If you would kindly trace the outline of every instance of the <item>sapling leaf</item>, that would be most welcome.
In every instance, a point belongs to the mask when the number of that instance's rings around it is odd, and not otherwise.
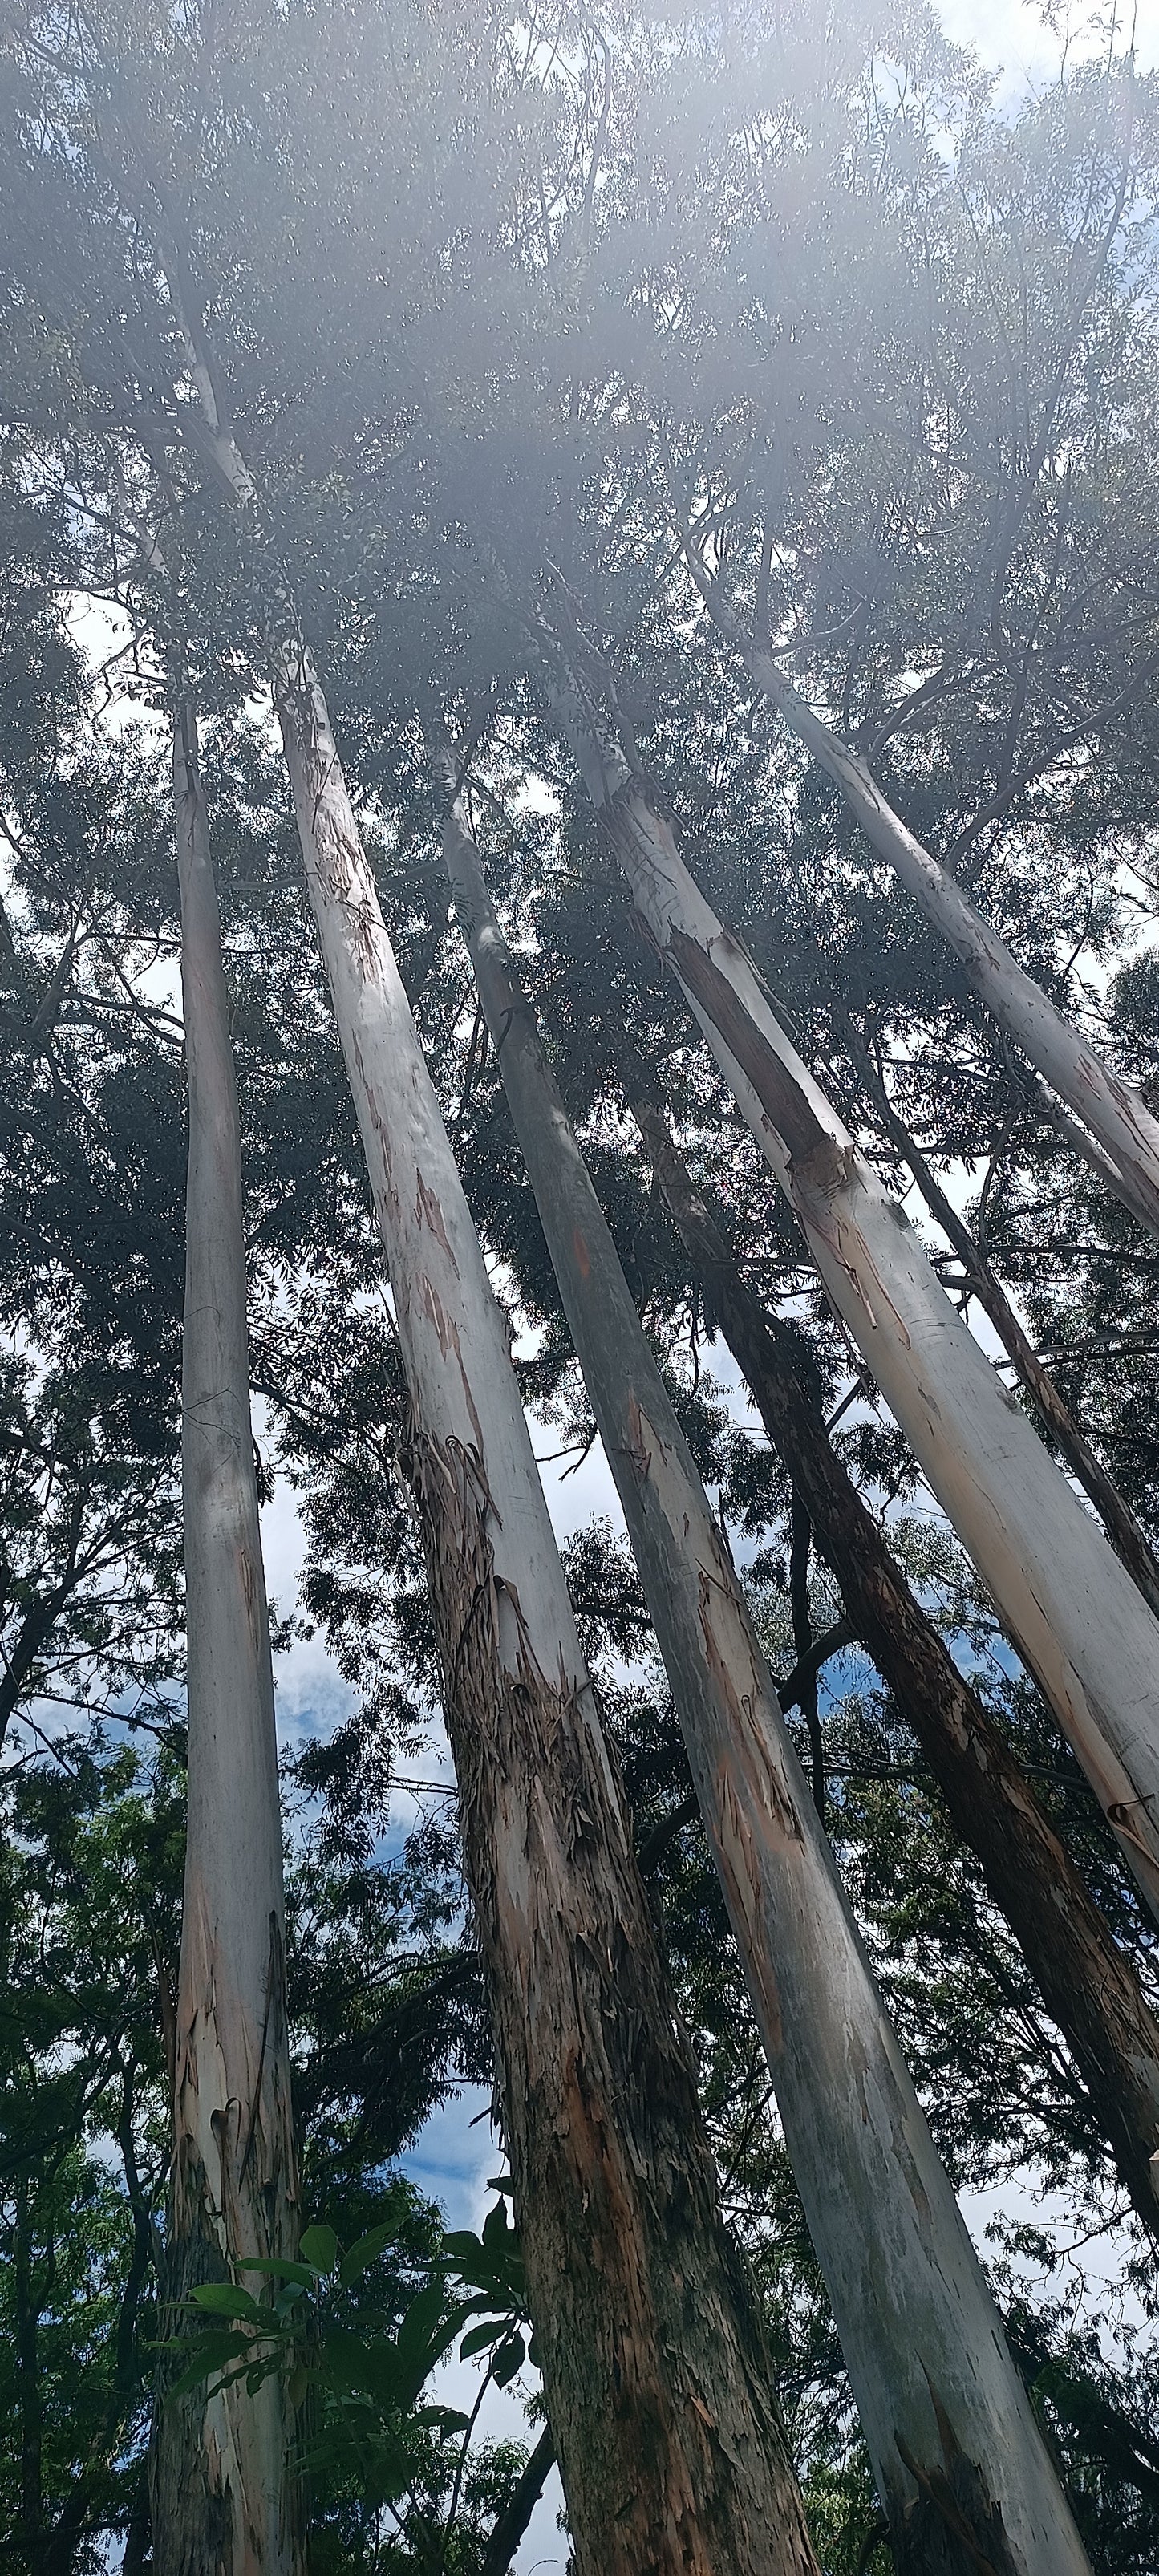
[[[236,2265],[239,2270],[258,2272],[269,2277],[293,2282],[304,2289],[311,2290],[318,2286],[318,2270],[309,2262],[286,2257],[241,2257]]]
[[[498,2350],[492,2368],[492,2376],[499,2387],[505,2387],[522,2367],[527,2356],[523,2336],[517,2335],[508,2339]]]
[[[262,2313],[257,2302],[249,2292],[230,2282],[208,2282],[196,2285],[191,2292],[191,2299],[200,2308],[216,2314],[257,2321]]]
[[[327,2225],[315,2225],[305,2230],[300,2240],[300,2251],[304,2262],[312,2266],[316,2273],[328,2274],[334,2269],[339,2253],[338,2239],[333,2229]]]
[[[383,2223],[353,2243],[344,2256],[339,2267],[339,2280],[343,2287],[351,2286],[397,2236],[397,2224],[392,2220]]]

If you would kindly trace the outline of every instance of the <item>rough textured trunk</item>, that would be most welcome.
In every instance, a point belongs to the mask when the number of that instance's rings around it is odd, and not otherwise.
[[[991,1898],[1010,1924],[1051,2015],[1062,2032],[1125,2187],[1150,2232],[1159,2234],[1159,2029],[1136,1978],[996,1724],[958,1669],[918,1602],[829,1439],[810,1357],[794,1336],[770,1323],[749,1289],[681,1158],[647,1085],[630,1081],[631,1100],[660,1188],[701,1282],[707,1307],[747,1380],[771,1443],[790,1471],[810,1519],[816,1544],[840,1587],[851,1623],[917,1735],[962,1841],[978,1860]]]
[[[1159,1232],[1159,1125],[1138,1092],[1106,1066],[1034,980],[1029,977],[947,868],[912,834],[881,791],[867,765],[815,713],[769,654],[746,642],[743,655],[753,683],[773,703],[842,792],[867,837],[963,963],[971,985],[1022,1052],[1101,1144],[1112,1165],[1119,1197],[1153,1230]]]
[[[860,1056],[862,1071],[891,1138],[909,1165],[931,1213],[962,1262],[966,1288],[977,1298],[995,1328],[1039,1414],[1041,1422],[1102,1519],[1108,1537],[1154,1615],[1159,1618],[1159,1568],[1147,1537],[1111,1478],[1084,1438],[1049,1369],[1043,1364],[984,1253],[940,1187],[928,1161],[890,1102],[882,1078],[863,1051]]]
[[[882,2006],[717,1526],[646,1342],[606,1226],[487,896],[473,843],[451,814],[443,840],[459,913],[584,1376],[620,1496],[773,2075],[787,2146],[827,2284],[900,2567],[976,2573],[980,2560],[1001,2576],[1059,2576],[1087,2565],[945,2175]]]
[[[587,785],[656,947],[674,971],[725,1078],[795,1213],[830,1299],[859,1347],[943,1509],[995,1600],[1001,1619],[1070,1742],[1154,1916],[1159,1913],[1159,1624],[943,1291],[902,1209],[890,1200],[781,1028],[747,952],[718,919],[680,860],[671,828],[615,750],[600,743],[574,698],[559,708]]]
[[[175,2304],[200,2280],[223,2276],[236,2258],[295,2252],[298,2218],[284,1985],[282,1848],[271,1664],[249,1400],[240,1130],[217,909],[193,708],[184,704],[174,731],[174,776],[189,1104],[189,1148],[182,1396],[182,1460],[188,1649],[188,1829],[177,2013],[174,2136],[166,2292]],[[205,2402],[201,2394],[159,2405],[151,2462],[156,2576],[292,2576],[303,2564],[281,2388],[272,2380],[255,2398],[238,2388]]]
[[[719,2219],[711,2158],[638,1872],[616,1769],[603,1739],[498,1311],[357,832],[321,693],[304,656],[283,656],[277,699],[308,880],[388,1263],[412,1411],[411,1475],[418,1499],[458,1782],[467,1871],[479,1922],[498,2044],[507,2142],[549,2413],[581,2576],[817,2576],[770,2389],[768,2356],[749,2290]]]

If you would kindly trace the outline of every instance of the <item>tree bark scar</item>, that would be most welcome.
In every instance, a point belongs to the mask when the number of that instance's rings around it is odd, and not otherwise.
[[[721,1700],[729,1714],[737,1778],[744,1774],[749,1798],[762,1809],[786,1842],[802,1841],[801,1824],[791,1796],[774,1763],[757,1713],[763,1678],[753,1662],[743,1609],[735,1580],[721,1555],[714,1570],[699,1568],[700,1622],[706,1659]],[[746,1667],[744,1688],[738,1666]]]
[[[582,1279],[587,1282],[590,1277],[590,1257],[587,1242],[581,1229],[577,1223],[573,1233],[573,1249],[578,1270]]]
[[[898,2454],[919,2488],[918,2498],[904,2509],[900,2533],[895,2522],[895,2553],[903,2576],[961,2576],[1017,2576],[1017,2562],[1011,2550],[1001,2507],[990,2499],[978,2466],[963,2453],[937,2391],[930,2387],[943,2455],[942,2463],[919,2464],[900,2430],[894,2435]]]
[[[463,1361],[458,1327],[453,1317],[448,1317],[433,1281],[425,1272],[421,1281],[421,1306],[435,1330],[444,1359],[453,1351],[457,1360],[465,1401],[472,1425],[479,1457],[483,1457],[484,1447],[483,1432],[468,1373]]]
[[[256,1653],[260,1646],[259,1621],[257,1607],[257,1580],[254,1566],[248,1549],[243,1544],[239,1553],[239,1573],[248,1624]]]
[[[420,1225],[425,1224],[438,1241],[445,1252],[457,1279],[461,1275],[447,1235],[441,1206],[437,1195],[427,1188],[421,1169],[416,1174],[416,1222]]]
[[[811,1158],[840,1151],[795,1081],[755,1025],[729,981],[707,950],[682,930],[670,930],[667,947],[681,982],[705,1011],[751,1085],[792,1160],[809,1165]]]
[[[628,1402],[628,1437],[625,1446],[627,1455],[640,1481],[646,1481],[651,1465],[652,1452],[645,1434],[644,1419],[635,1391],[630,1390]]]

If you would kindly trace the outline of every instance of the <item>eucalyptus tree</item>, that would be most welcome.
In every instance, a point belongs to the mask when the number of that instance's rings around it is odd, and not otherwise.
[[[900,1209],[888,1201],[863,1156],[781,1027],[752,965],[683,868],[671,827],[622,755],[573,693],[560,704],[592,800],[604,816],[642,916],[668,962],[765,1157],[800,1223],[825,1288],[910,1440],[935,1493],[999,1603],[1005,1623],[1073,1745],[1152,1911],[1159,1912],[1159,1835],[1151,1822],[1151,1800],[1159,1791],[1159,1711],[1153,1688],[1155,1622],[1132,1582],[995,1377],[979,1345],[950,1305]]]
[[[270,1638],[251,1419],[241,1132],[195,705],[184,690],[173,721],[173,785],[181,911],[181,957],[190,1104],[182,1365],[182,1482],[187,1638],[188,1809],[181,1947],[174,2025],[174,2140],[165,2285],[176,2316],[199,2283],[229,2278],[233,2266],[295,2257],[300,2224],[287,2023],[281,1816]],[[292,2475],[285,2389],[273,2376],[253,2395],[245,2385],[163,2395],[155,2430],[152,2476],[154,2565],[177,2576],[227,2561],[284,2576],[304,2563],[301,2510]]]
[[[661,1644],[695,1783],[774,2079],[791,2161],[830,2293],[898,2562],[964,2568],[983,2552],[1013,2572],[1086,2561],[995,2319],[972,2248],[881,2007],[732,1568],[643,1332],[486,889],[476,848],[456,804],[450,755],[444,848],[458,912],[573,1333]]]
[[[1156,1726],[1147,1677],[1152,1659],[1153,1624],[1117,1577],[1064,1485],[1014,1422],[983,1361],[945,1311],[946,1330],[929,1339],[924,1367],[940,1353],[948,1373],[935,1395],[942,1417],[953,1416],[953,1439],[942,1438],[925,1397],[913,1352],[926,1327],[943,1321],[944,1300],[928,1294],[921,1262],[904,1292],[898,1272],[906,1257],[891,1221],[875,1243],[874,1270],[893,1278],[876,1313],[870,1286],[855,1283],[838,1253],[824,1274],[856,1339],[871,1335],[874,1362],[885,1372],[883,1384],[942,1502],[955,1519],[1002,1605],[1017,1641],[1053,1698],[1061,1724],[1084,1743],[1084,1755],[1105,1809],[1120,1830],[1124,1850],[1154,1902],[1159,1858],[1149,1804],[1156,1790]],[[618,524],[632,526],[633,493],[622,475],[612,474],[608,494],[599,492],[596,437],[582,441],[585,405],[569,402],[557,463],[544,474],[545,518],[535,537],[544,547],[566,532],[566,516],[585,462],[598,480],[590,530],[579,507],[563,553],[584,595],[579,614],[610,578],[600,556],[600,513],[605,503]],[[669,944],[673,924],[642,888],[657,859],[645,824],[633,836],[622,800],[614,801],[604,778],[598,798],[630,852],[637,898],[660,942]],[[559,365],[556,400],[562,413],[569,381],[575,389],[565,330],[555,346],[545,323],[541,366]],[[490,512],[489,537],[511,591],[511,514],[501,499]],[[801,1173],[799,1195],[817,1187],[813,1248],[835,1232],[823,1177],[815,1186]],[[843,53],[836,81],[824,71],[817,85],[840,129],[847,58]],[[1001,1482],[1008,1513],[1017,1498],[1017,1526],[1008,1545],[993,1506],[993,1489]],[[567,584],[556,577],[549,589],[549,616],[574,617]],[[541,566],[529,562],[526,534],[519,559],[525,597],[537,587]],[[748,1096],[758,1140],[768,1146],[770,1109]],[[898,1295],[918,1300],[895,1334],[889,1326]],[[678,182],[688,190],[690,169],[700,170],[693,138],[688,161],[678,161]],[[595,348],[584,352],[585,372],[598,374],[602,358],[597,327]],[[705,377],[711,373],[691,323],[687,336]],[[849,1150],[850,1139],[835,1128],[828,1140],[838,1158]],[[707,123],[710,155],[724,126],[720,117]],[[662,382],[670,385],[675,356],[665,345]],[[681,350],[679,297],[670,339]],[[1105,1565],[1107,1598],[1116,1608],[1103,1633]],[[1011,1447],[1022,1463],[1014,1479],[1007,1474]],[[675,926],[677,941],[688,934],[692,914]],[[576,419],[582,424],[578,457],[571,431]],[[718,196],[727,206],[728,185],[718,177]],[[800,1136],[821,1137],[806,1120]],[[768,1044],[767,1012],[758,1035]],[[956,1389],[951,1382],[960,1366],[965,1376]],[[665,204],[669,220],[678,185]]]
[[[1117,1949],[1081,1875],[994,1720],[956,1666],[834,1448],[823,1423],[819,1376],[803,1341],[764,1315],[675,1143],[653,1079],[638,1058],[624,1076],[629,1099],[671,1216],[701,1280],[706,1306],[745,1375],[769,1438],[790,1469],[812,1532],[861,1637],[917,1734],[965,1845],[979,1856],[990,1892],[1013,1928],[1044,1997],[1081,2070],[1094,2116],[1107,2130],[1118,2170],[1149,2232],[1159,2225],[1159,2056],[1159,2030],[1129,1958]]]
[[[677,2038],[614,1768],[592,1698],[498,1311],[363,852],[321,691],[305,653],[281,668],[278,708],[305,863],[390,1273],[413,1418],[409,1471],[422,1527],[447,1722],[454,1745],[467,1864],[487,1963],[503,2083],[504,2121],[553,2431],[581,2566],[608,2559],[676,2567],[694,2550],[704,2565],[812,2568],[815,2562],[772,2404],[760,2396],[760,2342],[727,2253],[689,2066]],[[650,2425],[649,2454],[639,2456],[642,2421]]]
[[[457,1757],[468,1868],[485,1947],[504,2082],[505,2121],[550,2411],[580,2564],[606,2559],[612,2533],[622,2564],[811,2568],[815,2562],[766,2377],[759,2326],[719,2222],[715,2185],[686,2052],[676,2033],[618,1787],[591,1696],[506,1343],[362,850],[325,705],[283,577],[266,594],[275,695],[306,869],[387,1256],[412,1410],[410,1465],[442,1658],[444,1699]],[[141,211],[154,236],[159,310],[152,319],[154,353],[169,340],[169,421],[142,427],[146,444],[184,447],[254,528],[258,491],[235,435],[198,285],[164,169],[136,149],[130,64],[107,62],[99,42],[75,67],[94,102],[98,146],[119,166],[110,196]],[[139,110],[158,127],[164,163],[185,118],[148,61]],[[249,69],[247,24],[230,68]],[[159,2496],[176,2528],[176,2490]],[[228,110],[213,135],[232,142]]]
[[[191,213],[183,191],[189,170],[178,153],[180,185],[158,198],[140,167],[170,135],[165,114],[145,113],[135,127],[119,99],[112,125],[117,186],[102,198],[105,251],[112,239],[117,329],[97,344],[99,390],[108,407],[156,441],[158,415],[170,453],[185,451],[182,510],[199,517],[207,573],[213,568],[223,653],[253,671],[253,613],[270,618],[280,669],[282,711],[298,758],[309,842],[316,787],[334,785],[339,843],[362,905],[365,883],[329,748],[332,737],[287,604],[295,600],[312,635],[325,625],[333,663],[357,624],[380,612],[387,642],[420,626],[425,644],[447,631],[450,597],[460,647],[458,581],[472,553],[461,537],[464,515],[485,535],[493,533],[492,504],[505,510],[502,578],[468,603],[477,628],[489,627],[484,670],[497,642],[513,661],[513,529],[532,491],[565,496],[553,526],[581,556],[587,535],[575,500],[591,450],[605,441],[621,457],[630,444],[595,420],[598,404],[581,381],[562,406],[574,437],[562,472],[543,426],[561,382],[558,341],[573,339],[590,237],[599,237],[598,207],[624,201],[594,183],[592,155],[605,153],[618,105],[605,120],[584,110],[587,156],[556,220],[553,186],[521,192],[520,266],[514,283],[495,253],[512,235],[480,226],[487,256],[458,295],[456,262],[422,222],[367,233],[360,170],[381,178],[366,101],[396,91],[366,74],[380,57],[334,50],[317,93],[318,150],[300,115],[303,62],[313,63],[313,21],[279,22],[276,47],[262,54],[269,26],[257,13],[236,52],[223,48],[218,59],[228,97],[220,121],[205,120],[212,139],[209,180]],[[224,362],[261,464],[259,501],[240,512],[236,543],[224,514],[199,504],[190,456],[199,470],[221,426],[189,404],[191,349],[180,328],[196,321],[207,277],[218,356],[202,367],[200,392],[216,405]],[[479,431],[508,359],[517,396],[530,379],[538,404],[544,380],[519,370],[531,334],[510,329],[513,306],[525,326],[530,299],[528,276],[541,252],[547,293],[534,310],[549,347],[551,393],[547,405],[526,411],[534,429],[511,448],[508,409],[491,444]],[[445,141],[448,128],[427,117],[444,64],[407,28],[410,113],[391,122],[389,149],[413,176],[435,131]],[[460,101],[471,148],[462,151],[462,170],[486,161],[487,124]],[[140,259],[141,209],[177,292],[167,299],[148,258]],[[636,475],[617,479],[611,508],[639,525],[641,484]],[[46,154],[46,169],[64,204],[81,157]],[[276,149],[255,149],[261,99],[273,102]],[[195,115],[179,120],[182,153],[203,114],[200,93]],[[476,365],[451,384],[447,348]],[[376,956],[380,942],[372,908],[360,917]],[[125,338],[132,344],[132,399],[126,404]],[[395,261],[400,281],[397,312],[385,287]],[[399,196],[393,172],[384,196],[393,223]],[[622,350],[632,343],[631,317],[617,322]],[[195,245],[187,268],[179,260],[184,229]],[[126,193],[135,207],[127,222],[116,210]],[[290,165],[297,175],[289,197],[280,188]],[[271,62],[288,73],[283,85],[268,78]],[[334,32],[328,20],[319,24],[320,47]],[[60,279],[52,318],[60,328]],[[406,1034],[396,996],[394,1027]],[[652,578],[651,557],[635,590]],[[777,41],[791,22],[778,14]],[[396,344],[409,364],[393,366]],[[333,953],[343,924],[329,930]]]

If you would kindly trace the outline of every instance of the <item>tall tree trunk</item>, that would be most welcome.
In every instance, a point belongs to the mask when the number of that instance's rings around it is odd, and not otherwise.
[[[322,694],[304,649],[284,643],[275,653],[275,692],[304,861],[392,1285],[413,1418],[412,1478],[421,1522],[459,1788],[466,1863],[485,1952],[503,2087],[506,2135],[548,2406],[581,2576],[819,2576],[771,2390],[767,2344],[750,2285],[720,2218],[712,2156],[638,1871],[617,1771],[603,1738],[499,1315],[360,840]],[[178,306],[204,429],[198,442],[233,501],[248,507],[256,492],[227,416],[199,320]]]
[[[754,1298],[675,1146],[646,1073],[630,1071],[626,1086],[660,1188],[702,1286],[706,1305],[751,1389],[770,1442],[790,1472],[811,1522],[814,1538],[840,1589],[851,1623],[918,1737],[962,1841],[979,1861],[989,1894],[1010,1925],[1083,2081],[1091,2114],[1107,2139],[1120,2177],[1150,2233],[1159,2235],[1159,2028],[1137,1980],[999,1729],[957,1667],[916,1598],[828,1437],[811,1358],[796,1336],[770,1322]]]
[[[1052,1375],[1036,1351],[980,1245],[951,1204],[912,1134],[892,1106],[882,1076],[853,1032],[853,1043],[865,1084],[877,1106],[890,1139],[907,1162],[930,1211],[962,1263],[966,1290],[977,1298],[995,1328],[1048,1433],[1102,1519],[1111,1543],[1155,1616],[1159,1619],[1159,1565],[1143,1529],[1081,1432]]]
[[[561,719],[647,929],[679,982],[722,1072],[796,1216],[831,1301],[866,1359],[936,1496],[996,1602],[1002,1622],[1045,1696],[1100,1801],[1146,1901],[1159,1920],[1159,1624],[942,1289],[901,1208],[890,1200],[780,1026],[747,952],[719,920],[681,862],[672,831],[616,748],[599,737],[576,695],[559,701]]]
[[[182,1396],[182,1463],[188,1652],[188,1827],[177,2014],[174,2134],[166,2292],[175,2307],[200,2280],[223,2277],[238,2259],[295,2253],[298,2212],[285,1997],[282,1848],[271,1660],[249,1400],[240,1126],[194,705],[186,699],[175,723],[173,755],[189,1105],[189,1146]],[[292,2576],[304,2563],[281,2385],[271,2379],[255,2397],[241,2388],[160,2403],[151,2466],[156,2576]]]
[[[321,692],[304,653],[282,655],[276,695],[305,866],[387,1258],[412,1412],[411,1476],[418,1501],[459,1791],[467,1870],[483,1942],[501,2070],[506,2135],[548,2408],[581,2576],[816,2576],[816,2566],[769,2384],[769,2359],[747,2282],[720,2222],[711,2157],[636,1861],[617,1771],[602,1734],[497,1307],[362,849]]]
[[[817,715],[773,657],[717,610],[710,583],[699,573],[690,550],[689,561],[712,613],[739,648],[754,686],[769,699],[841,791],[870,842],[962,962],[972,988],[1032,1064],[1105,1150],[1118,1196],[1151,1229],[1159,1233],[1159,1125],[1138,1091],[1108,1068],[1036,982],[1017,963],[1011,951],[952,875],[906,826],[875,781],[867,764]]]
[[[590,1398],[623,1507],[774,2080],[790,2157],[837,2322],[900,2568],[1052,2576],[1087,2564],[867,1963],[718,1528],[641,1328],[618,1259],[485,889],[475,845],[451,808],[443,840],[459,915]]]

